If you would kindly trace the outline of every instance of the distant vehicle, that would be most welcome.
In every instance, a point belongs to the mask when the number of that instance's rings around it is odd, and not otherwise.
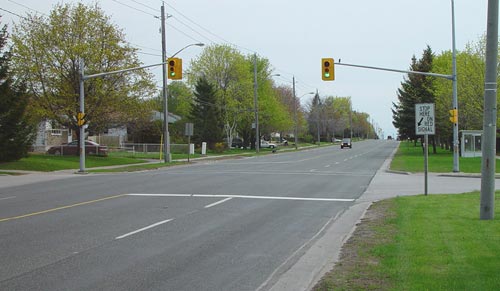
[[[351,139],[349,138],[344,138],[342,141],[341,145],[341,149],[343,149],[345,147],[352,148],[352,146]]]
[[[46,153],[54,155],[79,155],[79,145],[78,141],[72,141],[72,142],[55,146],[50,147]],[[108,156],[108,150],[107,146],[102,146],[95,142],[91,141],[85,141],[85,153],[91,155]]]
[[[240,138],[233,138],[231,143],[231,147],[234,148],[241,148],[245,145],[243,145],[243,140]]]
[[[260,143],[260,148],[269,148],[273,149],[277,147],[276,144],[272,143],[268,141],[262,140]]]
[[[389,140],[393,140],[393,137],[389,135],[387,138]]]

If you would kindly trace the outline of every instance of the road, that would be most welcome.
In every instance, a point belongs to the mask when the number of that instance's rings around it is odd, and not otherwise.
[[[337,146],[248,158],[199,162],[195,164],[137,173],[87,175],[0,189],[0,290],[265,290],[308,249],[339,214],[352,205],[368,186],[375,173],[396,147],[397,142],[369,140],[352,144],[354,148],[342,150]]]

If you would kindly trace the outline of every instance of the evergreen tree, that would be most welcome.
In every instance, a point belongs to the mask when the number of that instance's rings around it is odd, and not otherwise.
[[[322,107],[323,105],[320,97],[318,93],[316,93],[310,104],[310,109],[307,120],[309,129],[308,127],[309,134],[314,137],[313,139],[317,142],[318,135],[318,131],[321,132],[320,119],[321,121],[321,113]]]
[[[10,52],[5,50],[8,36],[6,24],[0,31],[0,162],[4,162],[16,160],[26,156],[34,138],[34,126],[29,122],[25,112],[29,99],[28,95],[24,93],[24,86],[15,84],[15,80],[11,77],[9,69]]]
[[[206,78],[201,78],[196,82],[194,96],[195,94],[194,104],[191,110],[191,120],[194,125],[194,132],[193,139],[197,144],[201,144],[203,142],[207,142],[209,148],[213,149],[216,143],[222,141],[224,125],[222,121],[220,108],[216,104],[216,93],[214,87],[210,84]]]
[[[402,139],[408,139],[416,140],[417,138],[415,131],[415,103],[435,103],[434,83],[435,79],[434,77],[416,74],[408,74],[397,93],[398,97],[398,102],[393,104],[393,124],[398,130],[399,134]],[[424,51],[421,59],[417,61],[414,55],[409,70],[423,72],[430,72],[432,68],[432,64],[434,55],[430,47],[428,46]]]

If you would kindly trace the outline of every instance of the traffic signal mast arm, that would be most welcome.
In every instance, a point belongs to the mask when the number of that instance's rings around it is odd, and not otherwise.
[[[417,74],[436,77],[443,78],[450,80],[454,80],[452,75],[448,75],[433,73],[428,72],[412,71],[401,70],[385,68],[369,66],[357,65],[353,64],[341,63],[336,63],[336,65],[346,66],[362,68],[368,69],[379,70],[394,72],[412,74]]]

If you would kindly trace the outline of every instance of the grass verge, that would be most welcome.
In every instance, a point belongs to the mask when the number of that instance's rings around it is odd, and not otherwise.
[[[413,142],[401,142],[397,152],[394,157],[391,164],[391,170],[410,172],[424,172],[424,157],[422,147],[418,143],[416,147]],[[441,173],[453,172],[453,153],[448,150],[437,148],[437,153],[433,154],[430,148],[428,164],[430,172]],[[481,173],[481,157],[476,158],[459,158],[460,172],[467,173]],[[500,173],[500,163],[496,162],[496,172]]]
[[[57,156],[42,154],[30,154],[29,156],[14,162],[2,163],[0,165],[0,170],[15,170],[38,171],[48,172],[53,171],[71,169],[79,169],[79,156]],[[95,167],[130,164],[143,163],[144,160],[134,158],[120,157],[112,157],[86,156],[86,167],[90,168]]]
[[[500,220],[479,221],[479,192],[465,194],[400,197],[374,203],[352,236],[344,246],[340,260],[331,272],[326,275],[313,290],[494,290],[500,290],[500,277],[498,273],[500,266],[498,255],[500,251]],[[497,192],[495,217],[500,216],[500,196]]]

